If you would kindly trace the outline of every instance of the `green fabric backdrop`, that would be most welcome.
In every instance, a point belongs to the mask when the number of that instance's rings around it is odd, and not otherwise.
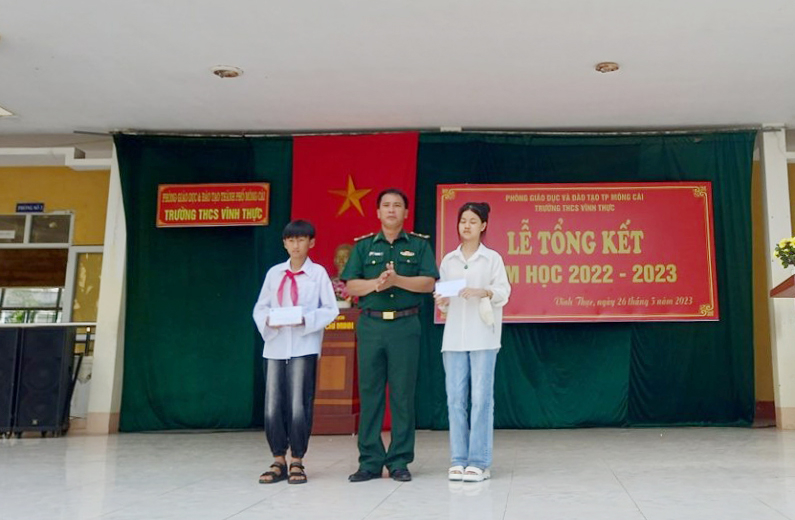
[[[754,132],[665,136],[584,137],[468,134],[422,134],[420,138],[416,202],[412,201],[418,231],[435,235],[435,191],[437,183],[530,183],[707,180],[713,182],[720,321],[697,323],[526,324],[506,326],[497,366],[495,424],[502,428],[653,425],[658,424],[750,424],[754,412],[751,276],[750,178]],[[266,269],[285,258],[279,235],[290,216],[291,138],[171,138],[116,135],[128,231],[127,294],[124,384],[121,417],[122,431],[192,428],[243,428],[262,424],[261,342],[249,316]],[[157,229],[155,225],[157,184],[266,181],[271,183],[271,226],[264,227]],[[417,413],[418,428],[447,428],[446,407],[440,351],[441,327],[433,325],[429,300],[423,308],[424,327]]]
[[[417,230],[435,237],[436,185],[452,183],[534,183],[707,180],[713,183],[720,322],[686,323],[523,324],[504,326],[503,347],[497,361],[495,392],[495,426],[499,428],[539,428],[589,426],[635,426],[660,424],[743,425],[752,423],[754,410],[750,189],[754,132],[681,135],[623,136],[542,136],[483,134],[422,134],[419,147],[416,214]],[[426,325],[417,403],[419,428],[447,428],[444,394],[444,374],[439,351],[442,326]],[[426,307],[425,324],[431,323],[430,305]]]
[[[191,428],[243,428],[262,423],[261,342],[250,315],[267,268],[285,258],[280,234],[290,215],[292,139],[214,138],[171,138],[116,135],[115,140],[118,153],[127,226],[127,290],[124,373],[120,429],[127,431]],[[255,182],[271,183],[270,226],[249,227],[187,228],[155,228],[158,183]]]

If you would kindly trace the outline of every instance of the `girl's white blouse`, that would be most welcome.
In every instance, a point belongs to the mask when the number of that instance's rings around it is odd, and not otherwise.
[[[449,305],[446,309],[446,320],[443,337],[442,351],[467,351],[493,349],[499,349],[501,345],[502,309],[508,301],[511,291],[503,260],[497,252],[488,248],[481,243],[479,247],[469,259],[465,260],[460,247],[444,256],[440,266],[440,281],[445,281],[465,278],[467,288],[486,289],[492,292],[491,302],[494,318],[494,325],[486,325],[479,313],[480,298],[469,298],[451,297]]]

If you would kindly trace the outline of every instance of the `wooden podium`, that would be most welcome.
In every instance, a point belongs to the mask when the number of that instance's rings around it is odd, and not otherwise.
[[[312,434],[354,434],[358,431],[359,411],[359,403],[356,352],[356,327],[360,311],[356,309],[341,309],[338,318],[325,329],[321,356],[319,362],[314,405]]]
[[[795,298],[795,274],[786,279],[782,283],[770,290],[770,297],[777,298]]]

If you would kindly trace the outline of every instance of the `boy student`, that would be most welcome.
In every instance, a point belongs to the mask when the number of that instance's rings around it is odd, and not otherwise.
[[[253,318],[264,341],[263,364],[266,379],[265,400],[265,432],[275,462],[259,478],[260,484],[270,484],[285,480],[290,484],[302,484],[308,482],[303,462],[311,431],[317,360],[320,355],[323,332],[339,313],[333,288],[326,269],[310,260],[307,253],[315,244],[315,229],[309,221],[293,220],[283,230],[283,244],[290,257],[288,261],[274,266],[267,272],[258,300],[253,311]],[[291,462],[288,470],[286,460],[288,444],[291,451]]]

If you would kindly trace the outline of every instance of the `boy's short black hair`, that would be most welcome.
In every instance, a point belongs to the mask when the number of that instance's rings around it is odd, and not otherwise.
[[[285,240],[289,238],[303,237],[307,237],[311,239],[315,238],[315,227],[307,220],[298,219],[290,222],[284,228],[282,236]]]
[[[397,188],[388,188],[381,191],[378,195],[376,208],[380,208],[380,204],[383,197],[388,194],[394,194],[399,196],[404,200],[405,209],[408,209],[409,205],[408,197],[405,192]]]

